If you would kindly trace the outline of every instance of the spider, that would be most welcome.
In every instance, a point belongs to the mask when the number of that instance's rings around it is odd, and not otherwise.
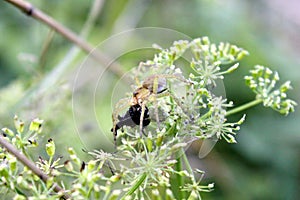
[[[111,130],[114,135],[114,142],[116,147],[117,131],[124,126],[134,127],[138,124],[141,137],[143,132],[143,128],[149,125],[150,123],[149,109],[146,105],[147,102],[152,101],[157,105],[156,98],[169,95],[174,96],[169,92],[167,92],[167,78],[175,78],[182,81],[186,82],[188,81],[180,76],[168,74],[157,74],[149,76],[145,79],[141,86],[136,89],[132,94],[132,96],[129,100],[127,99],[122,99],[116,104],[115,109],[113,115],[113,127]],[[122,110],[128,107],[129,106],[128,110],[123,117],[117,114]],[[158,115],[157,106],[155,106],[155,115],[157,123],[159,123],[159,119]]]

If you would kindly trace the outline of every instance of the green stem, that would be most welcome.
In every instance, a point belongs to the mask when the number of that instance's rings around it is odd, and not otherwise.
[[[52,163],[53,156],[50,156],[49,160],[49,164],[51,167]]]
[[[202,116],[201,115],[201,120],[203,120],[210,116],[212,113],[211,108],[209,111]]]
[[[141,176],[131,188],[121,199],[122,200],[123,200],[128,196],[133,194],[144,181],[146,179],[147,175],[146,173],[142,174]]]
[[[182,149],[176,154],[178,155],[177,162],[175,166],[177,172],[182,171],[182,165],[184,162],[185,167],[189,174],[193,174],[193,171],[191,167],[187,157],[184,151],[184,149]],[[184,186],[184,180],[181,175],[177,175],[178,186]],[[181,191],[179,191],[178,195],[179,199],[183,199],[186,198],[186,193]],[[183,197],[185,198],[182,198]]]
[[[226,114],[226,116],[227,116],[240,112],[256,105],[261,103],[262,102],[264,101],[261,99],[257,99],[255,100],[254,100],[250,102],[240,106],[228,111]]]
[[[187,157],[185,153],[184,154],[183,150],[180,150],[183,152],[182,157],[183,160],[186,168],[189,174],[193,174],[193,171],[191,167]]]
[[[175,165],[175,170],[178,172],[182,171],[182,162],[181,157],[186,154],[182,151],[182,149],[176,153],[177,155],[176,154],[177,159],[176,159],[177,161]],[[184,185],[184,181],[182,176],[179,174],[177,174],[176,177],[177,182],[178,186],[178,188],[182,187]],[[178,192],[178,198],[180,199],[184,199],[182,198],[184,194],[183,193],[182,191],[181,193],[179,189]]]

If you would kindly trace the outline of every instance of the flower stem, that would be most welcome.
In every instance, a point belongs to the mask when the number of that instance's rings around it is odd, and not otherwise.
[[[226,117],[227,116],[240,112],[256,105],[261,103],[262,102],[264,101],[261,99],[257,99],[255,100],[254,100],[245,104],[230,110],[226,113]]]
[[[126,199],[126,197],[133,194],[144,181],[146,179],[147,175],[145,172],[144,174],[142,174],[138,180],[136,182],[131,188],[121,199],[122,200]]]
[[[183,155],[185,154],[183,150],[181,150],[176,153],[177,155],[176,154],[177,159],[176,159],[177,161],[175,165],[175,170],[178,172],[182,171],[182,160],[181,160]],[[184,186],[184,181],[182,176],[178,174],[176,176],[178,188],[180,188]],[[179,189],[178,192],[178,197],[179,199],[183,199],[182,197],[183,195],[183,191],[182,193]]]
[[[184,162],[186,169],[190,174],[193,174],[193,171],[191,167],[188,159],[184,151],[184,149],[181,149],[182,154],[182,158]]]

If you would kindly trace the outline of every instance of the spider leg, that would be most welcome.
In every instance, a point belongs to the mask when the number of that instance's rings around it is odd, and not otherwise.
[[[134,78],[135,81],[137,86],[140,86],[141,84],[141,83],[138,77],[138,74],[141,74],[141,68],[143,67],[144,63],[142,62],[140,62],[138,67],[137,72]]]
[[[118,129],[116,124],[117,124],[115,119],[114,118],[113,116],[113,128],[111,130],[113,133],[114,145],[116,149],[117,145],[117,131]]]
[[[111,163],[107,163],[108,168],[109,168],[112,175],[115,175],[115,171],[114,170],[110,164]]]
[[[160,77],[156,76],[155,77],[153,81],[153,99],[155,112],[155,116],[157,124],[157,127],[160,128],[160,124],[158,110],[158,105],[156,95],[157,97],[158,91],[158,83],[159,85],[158,80],[159,82],[158,78]]]
[[[175,102],[182,110],[184,114],[188,113],[186,108],[184,107],[182,103],[184,102],[180,101],[180,99],[175,96],[172,92],[168,91],[169,92],[166,92],[168,96],[170,96]]]
[[[147,136],[143,128],[142,132],[144,136]]]
[[[155,117],[157,123],[157,127],[160,128],[160,122],[158,108],[158,104],[157,99],[161,97],[168,96],[169,96],[182,108],[183,108],[182,104],[179,99],[174,96],[174,95],[167,91],[167,79],[172,78],[184,83],[186,84],[189,82],[184,77],[179,74],[178,75],[174,74],[155,74],[150,76],[144,81],[143,86],[149,89],[151,92],[150,98],[154,105]]]
[[[141,109],[140,121],[139,128],[140,133],[140,137],[142,137],[143,131],[143,124],[145,112],[145,102],[143,102],[141,106],[142,111]]]
[[[158,111],[158,106],[156,98],[154,99],[154,103],[155,109],[154,107],[155,111],[154,109],[155,113],[155,116],[157,124],[158,129],[160,129],[160,123]]]
[[[179,98],[176,97],[173,93],[168,90],[167,91],[155,95],[156,97],[154,98],[160,98],[168,96],[172,98],[173,102],[174,100],[176,104],[182,109],[183,113],[184,114],[188,113],[187,110],[182,103]]]
[[[115,147],[117,147],[117,132],[120,127],[117,126],[117,121],[120,120],[121,117],[119,115],[120,112],[125,109],[128,108],[129,104],[129,99],[127,98],[122,98],[124,99],[120,99],[116,104],[114,108],[113,115],[112,114],[113,128],[110,130],[113,132],[114,142]]]
[[[174,74],[158,74],[156,75],[158,78],[173,79],[171,78],[176,79],[177,79],[177,80],[185,83],[189,83],[190,82],[181,75],[179,73],[178,75]]]

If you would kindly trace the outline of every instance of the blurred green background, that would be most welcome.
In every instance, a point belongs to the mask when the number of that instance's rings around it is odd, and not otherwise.
[[[225,78],[226,94],[228,99],[234,101],[236,106],[252,100],[255,95],[244,85],[243,76],[256,64],[265,65],[279,72],[282,81],[291,79],[294,90],[290,92],[290,97],[300,103],[300,2],[296,0],[281,1],[241,0],[192,0],[188,1],[174,0],[156,0],[96,1],[62,0],[42,1],[32,0],[31,3],[77,33],[84,32],[83,37],[95,46],[100,44],[99,50],[117,52],[119,43],[110,46],[114,40],[113,35],[131,29],[146,27],[160,27],[174,30],[192,38],[207,36],[214,42],[227,41],[247,49],[251,54],[241,62],[239,70]],[[111,104],[119,97],[124,97],[126,92],[130,91],[130,86],[122,86],[118,77],[108,71],[104,72],[101,64],[89,59],[85,53],[76,49],[74,45],[58,34],[54,33],[45,25],[25,15],[8,3],[1,1],[0,6],[0,122],[1,127],[14,125],[12,119],[15,113],[26,121],[38,117],[46,120],[44,130],[47,138],[51,137],[56,141],[59,151],[64,152],[67,146],[75,146],[80,153],[82,149],[103,148],[107,150],[113,149],[111,132]],[[231,145],[221,140],[206,158],[200,160],[197,156],[199,146],[195,143],[188,153],[193,166],[206,171],[204,183],[215,182],[215,191],[203,195],[204,199],[300,199],[300,116],[299,107],[296,112],[285,117],[271,110],[259,106],[246,111],[247,117],[237,138],[238,144]],[[154,52],[146,48],[142,50],[127,52],[115,58],[126,72],[140,62],[152,57]],[[171,44],[160,35],[153,35],[147,38],[135,38],[141,43],[158,43],[165,47]],[[115,87],[125,91],[111,101]],[[125,48],[134,49],[134,42],[128,41]],[[94,20],[87,22],[87,17],[95,14]],[[89,11],[99,5],[99,11]],[[242,116],[237,115],[230,119],[236,120]],[[89,80],[93,80],[97,85],[90,85]],[[109,42],[102,44],[109,37]],[[96,78],[101,73],[101,80]],[[95,72],[96,77],[90,75]]]

